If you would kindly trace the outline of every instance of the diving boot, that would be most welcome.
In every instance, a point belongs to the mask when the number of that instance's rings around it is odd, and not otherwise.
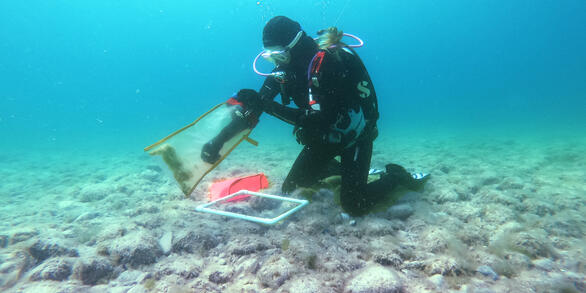
[[[386,170],[386,176],[392,176],[398,179],[399,184],[409,189],[416,191],[420,191],[423,189],[424,185],[430,178],[430,174],[424,173],[415,173],[411,174],[405,170],[402,166],[395,164],[388,164],[385,166]]]

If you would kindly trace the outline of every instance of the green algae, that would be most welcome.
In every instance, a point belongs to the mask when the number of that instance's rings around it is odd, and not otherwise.
[[[152,291],[155,287],[156,283],[155,279],[151,278],[147,279],[146,279],[143,285],[148,291]]]
[[[288,250],[290,244],[290,240],[286,238],[282,240],[281,245],[281,249],[284,251]]]
[[[306,265],[308,269],[315,270],[317,267],[317,256],[314,252],[313,254],[309,255],[306,260]]]

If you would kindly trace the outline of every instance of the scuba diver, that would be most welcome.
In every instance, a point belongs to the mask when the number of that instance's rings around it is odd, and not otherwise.
[[[430,176],[421,173],[412,175],[399,165],[388,164],[377,180],[367,184],[374,140],[378,136],[377,121],[379,116],[376,92],[368,73],[360,58],[352,48],[362,46],[362,41],[356,37],[331,28],[318,32],[319,37],[315,40],[306,34],[298,23],[284,16],[278,16],[271,19],[263,29],[263,39],[264,51],[256,57],[252,68],[259,74],[267,76],[260,90],[243,89],[226,102],[237,109],[232,116],[232,121],[215,137],[203,147],[201,156],[204,161],[214,164],[219,158],[219,151],[225,142],[245,128],[253,128],[258,122],[259,117],[263,111],[294,126],[294,134],[298,143],[304,146],[294,163],[282,186],[283,193],[289,193],[300,187],[309,187],[328,176],[341,175],[340,201],[344,211],[352,216],[366,215],[395,188],[400,185],[413,190],[420,190]],[[271,74],[260,73],[255,67],[260,55],[276,65]],[[344,35],[355,38],[361,45],[346,45],[340,41]],[[281,97],[281,104],[273,100],[279,93]],[[288,106],[292,101],[297,108]],[[335,160],[335,156],[340,156],[340,162]]]

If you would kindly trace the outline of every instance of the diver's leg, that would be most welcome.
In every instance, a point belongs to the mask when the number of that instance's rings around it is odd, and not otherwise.
[[[388,173],[389,172],[385,173],[378,179],[369,183],[366,188],[368,194],[372,197],[379,198],[383,198],[399,185],[403,178],[403,174],[395,173]]]
[[[423,187],[426,180],[417,180],[401,166],[394,164],[388,164],[386,167],[386,172],[377,180],[367,184],[369,167],[370,166],[372,151],[372,143],[369,139],[358,142],[354,147],[345,150],[342,155],[342,186],[340,198],[343,210],[353,216],[358,216],[363,215],[371,211],[374,206],[386,198],[388,194],[394,190],[397,186],[401,185],[413,190],[417,190]]]
[[[341,175],[341,163],[339,162],[334,158],[333,158],[328,161],[324,170],[321,174],[319,174],[320,179],[326,178],[331,176],[340,175]]]
[[[336,154],[324,147],[311,147],[305,146],[298,156],[284,182],[281,190],[285,193],[289,193],[293,191],[298,187],[308,187],[318,182],[318,180],[322,179],[327,170],[328,164]]]
[[[424,185],[430,177],[429,174],[425,174],[419,173],[415,174],[415,176],[406,171],[402,166],[395,164],[386,164],[386,173],[380,178],[393,178],[386,180],[391,180],[397,184],[405,187],[411,190],[420,191],[424,186]]]
[[[367,192],[367,187],[368,173],[370,165],[373,145],[371,140],[366,139],[358,141],[354,146],[344,150],[341,157],[342,177],[342,181],[340,199],[343,210],[353,216],[359,216],[367,213],[374,205],[380,201],[375,195]]]
[[[386,167],[386,172],[378,180],[368,183],[366,188],[368,196],[377,203],[376,199],[380,199],[384,198],[398,186],[400,185],[414,191],[420,191],[423,187],[425,183],[429,178],[429,174],[421,178],[415,178],[401,166],[396,164],[388,164]]]

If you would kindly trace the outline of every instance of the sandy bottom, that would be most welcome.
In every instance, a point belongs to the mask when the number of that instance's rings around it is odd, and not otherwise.
[[[376,142],[372,166],[381,168],[388,162],[400,163],[411,171],[427,171],[433,175],[422,193],[410,192],[385,212],[354,219],[342,218],[331,189],[316,190],[309,205],[283,222],[270,226],[195,212],[194,208],[206,200],[207,187],[213,179],[265,172],[271,182],[268,192],[277,192],[300,147],[291,144],[264,144],[257,148],[242,146],[197,188],[191,199],[185,199],[172,179],[153,159],[140,152],[88,154],[84,153],[11,153],[0,156],[0,291],[49,292],[586,292],[585,262],[586,200],[586,140],[485,138],[481,140],[456,137],[393,140],[382,137]],[[274,204],[236,203],[234,209],[252,213],[275,209]]]

